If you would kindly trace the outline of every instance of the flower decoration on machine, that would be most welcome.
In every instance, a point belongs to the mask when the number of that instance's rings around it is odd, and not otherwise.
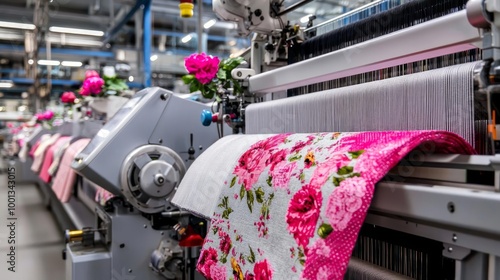
[[[244,61],[242,57],[234,58],[229,58],[221,61],[218,57],[202,53],[200,54],[193,54],[186,58],[185,59],[185,67],[188,72],[188,74],[182,77],[183,82],[190,86],[190,92],[195,92],[200,91],[203,97],[209,99],[220,96],[226,91],[232,89],[234,95],[242,94],[243,90],[239,82],[231,77],[231,71],[240,65]]]
[[[101,77],[97,71],[93,70],[88,70],[85,75],[85,78],[79,92],[79,94],[85,97],[89,96],[96,97],[107,97],[111,95],[119,95],[123,92],[129,89],[129,88],[125,81],[117,77],[113,71],[104,75]]]
[[[55,118],[55,114],[53,111],[49,110],[46,111],[41,113],[39,113],[35,114],[35,116],[36,122],[40,123],[47,128],[51,128],[53,124],[53,122]]]
[[[77,98],[74,92],[67,91],[69,92],[65,92],[62,94],[60,99],[63,104],[69,106],[70,106],[77,103]]]

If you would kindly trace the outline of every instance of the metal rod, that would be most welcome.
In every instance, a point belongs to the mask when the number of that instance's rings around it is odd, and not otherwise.
[[[203,1],[198,1],[197,6],[198,6],[197,25],[197,43],[198,53],[202,53],[203,51],[203,20],[202,16],[203,12]]]
[[[148,2],[150,6],[151,0],[138,0],[135,5],[131,8],[129,12],[114,25],[109,28],[103,41],[103,45],[111,41],[119,32],[123,27],[132,17],[144,4],[144,8]]]
[[[314,0],[304,0],[299,2],[298,2],[288,7],[284,10],[279,12],[278,16],[281,16],[286,14],[296,9],[313,1]]]
[[[143,50],[144,72],[144,86],[149,88],[152,84],[151,77],[151,49],[152,41],[151,37],[152,33],[151,31],[152,27],[151,28],[152,23],[151,18],[151,0],[146,0],[144,4],[143,15],[143,45],[144,49]]]

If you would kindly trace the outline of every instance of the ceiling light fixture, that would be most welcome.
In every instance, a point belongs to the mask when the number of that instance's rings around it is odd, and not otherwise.
[[[29,59],[28,62],[29,65],[31,65],[35,62],[34,61],[33,59]]]
[[[215,26],[216,20],[214,19],[212,19],[208,21],[204,24],[204,28],[207,29],[211,28],[214,24]]]
[[[158,55],[154,54],[156,55],[152,55],[150,58],[151,61],[156,61],[158,59]]]
[[[309,20],[311,16],[312,16],[314,15],[310,14],[305,16],[301,18],[300,17],[300,22],[303,23],[307,23]]]
[[[11,88],[13,86],[13,82],[11,81],[0,81],[0,88]]]
[[[82,62],[76,61],[62,61],[61,65],[67,67],[81,67],[83,65]]]
[[[39,60],[38,63],[39,65],[52,66],[58,66],[60,65],[60,61],[52,60]]]
[[[134,77],[133,76],[129,76],[128,78],[129,82],[133,82],[134,81]]]
[[[10,22],[0,21],[0,27],[17,29],[32,30],[33,30],[37,27],[33,24],[21,23],[14,22]]]
[[[186,43],[190,41],[193,37],[191,34],[189,34],[187,35],[181,39],[181,41],[182,43]]]
[[[65,33],[82,35],[95,36],[100,37],[104,35],[104,31],[94,30],[82,29],[70,28],[53,26],[49,28],[49,31],[54,32],[61,33]]]

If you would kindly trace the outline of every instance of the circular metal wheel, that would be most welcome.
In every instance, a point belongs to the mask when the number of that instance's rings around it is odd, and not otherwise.
[[[166,147],[157,145],[146,145],[136,149],[127,156],[122,166],[120,175],[121,187],[122,192],[130,203],[144,213],[157,213],[163,211],[167,203],[173,196],[180,182],[186,171],[185,166],[180,156],[172,150]]]

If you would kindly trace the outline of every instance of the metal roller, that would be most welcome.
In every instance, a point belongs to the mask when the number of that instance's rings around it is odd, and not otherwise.
[[[489,20],[489,16],[486,12],[484,8],[484,0],[469,0],[467,4],[466,11],[467,9],[467,17],[471,25],[478,28],[489,28],[491,20]]]

